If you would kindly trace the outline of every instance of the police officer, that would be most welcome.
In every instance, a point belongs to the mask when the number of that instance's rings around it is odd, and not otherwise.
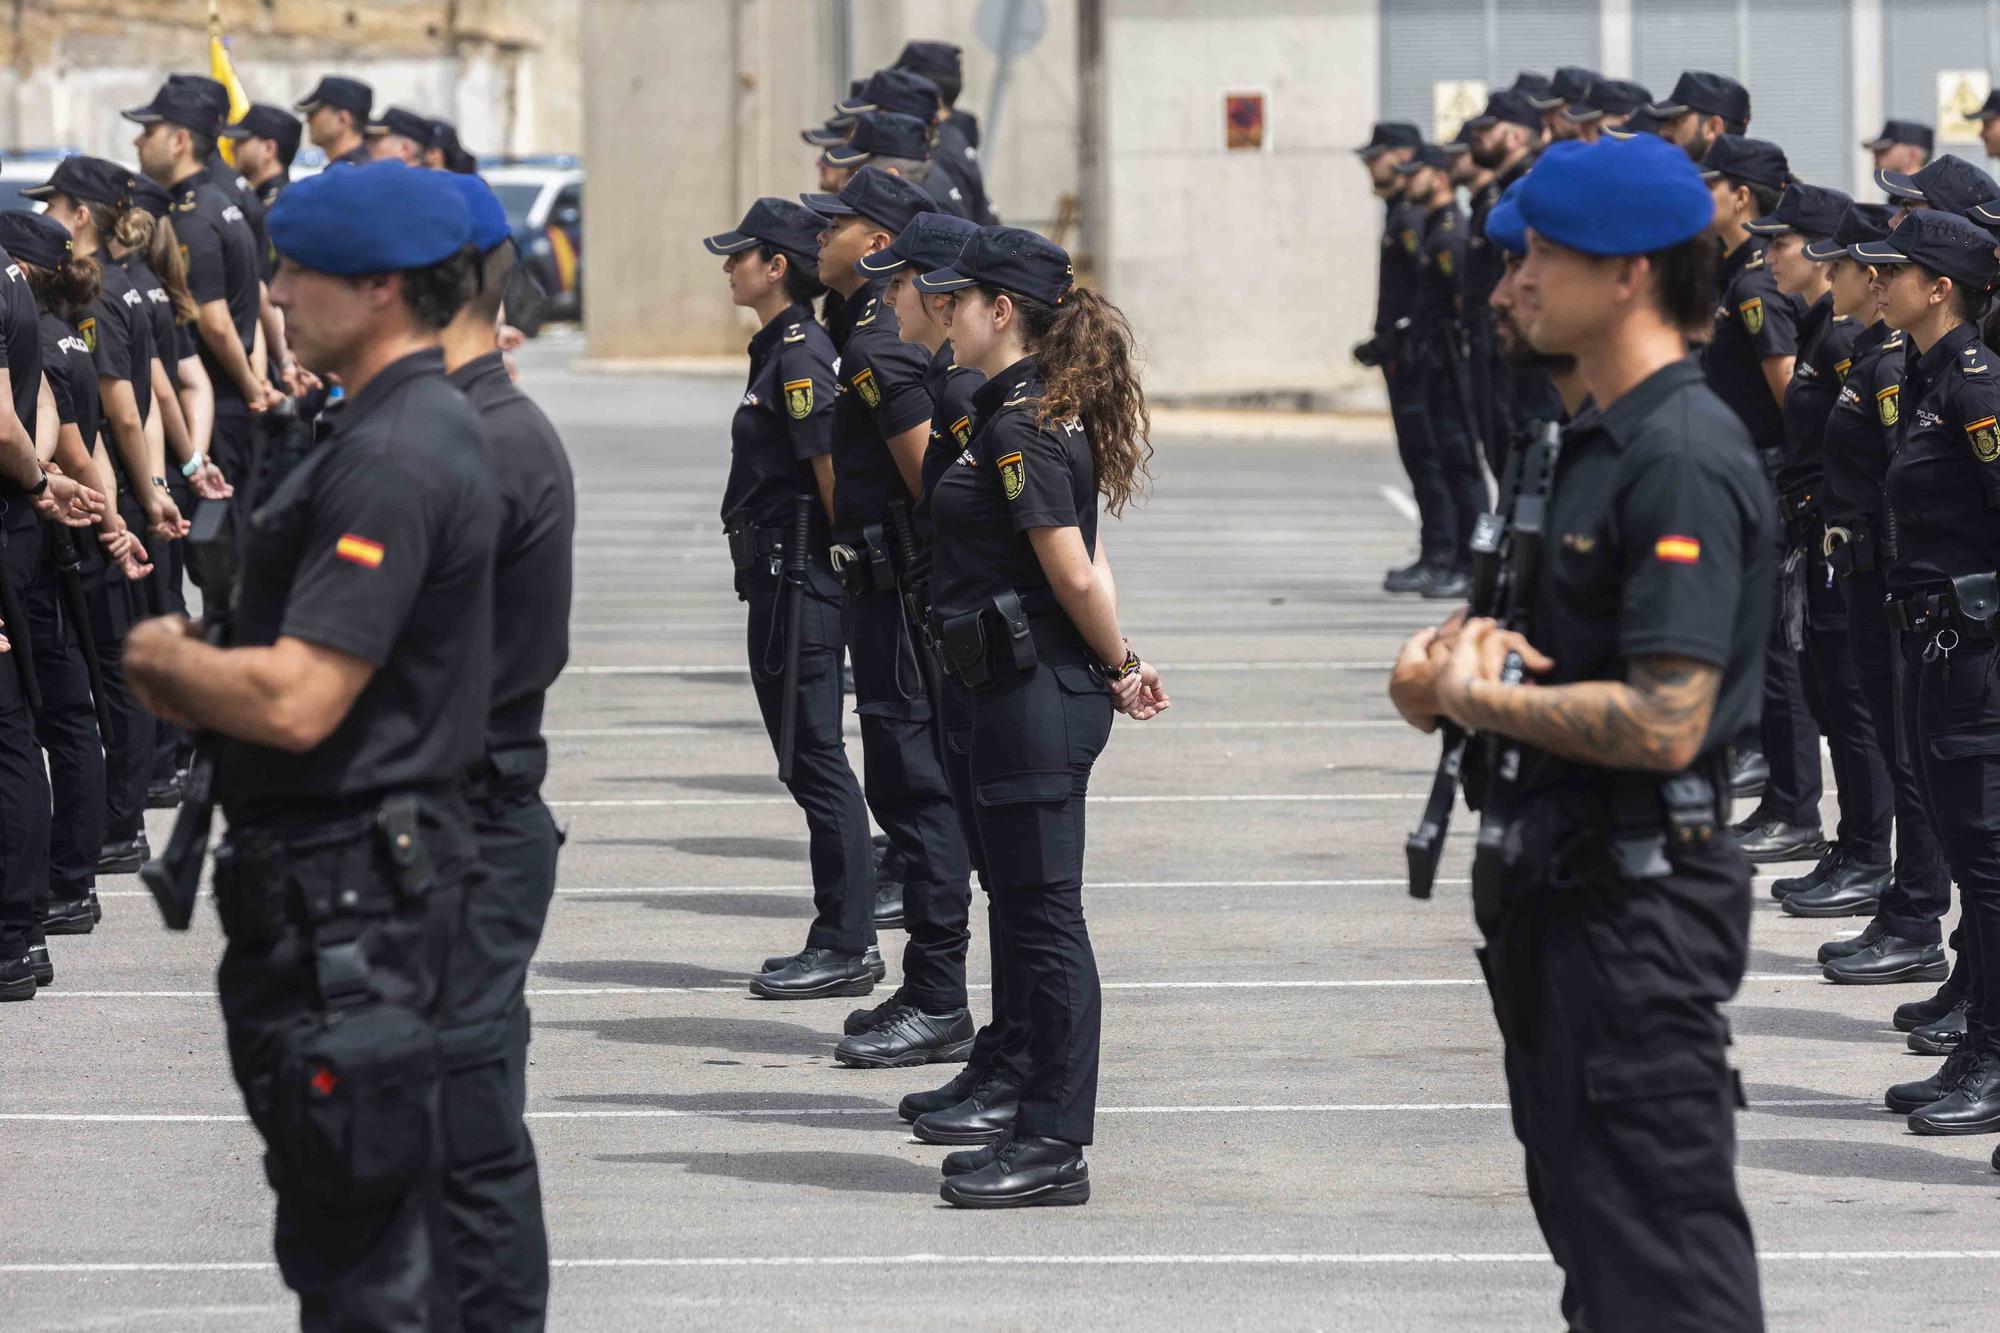
[[[1891,119],[1886,121],[1880,135],[1861,143],[1861,147],[1872,152],[1876,169],[1914,174],[1930,161],[1934,145],[1934,133],[1931,127],[1916,121]]]
[[[1890,202],[1906,209],[1935,209],[1967,216],[1979,205],[2000,199],[2000,183],[1982,169],[1951,154],[1944,154],[1911,174],[1882,168],[1875,172],[1875,182],[1889,196]]]
[[[1724,827],[1727,742],[1755,712],[1775,547],[1767,485],[1745,429],[1687,358],[1687,329],[1701,325],[1714,298],[1713,201],[1686,155],[1652,136],[1549,151],[1526,179],[1518,200],[1531,247],[1514,285],[1528,337],[1541,352],[1574,356],[1598,410],[1564,432],[1546,513],[1546,537],[1521,633],[1478,619],[1449,634],[1425,630],[1405,645],[1390,692],[1407,719],[1428,729],[1439,713],[1518,755],[1518,778],[1492,783],[1484,813],[1497,835],[1475,867],[1475,910],[1487,942],[1482,958],[1505,1041],[1508,1082],[1538,1222],[1566,1281],[1561,1305],[1570,1328],[1762,1328],[1754,1245],[1734,1177],[1736,1081],[1726,1061],[1727,1024],[1718,1007],[1740,984],[1748,956],[1749,866]],[[1518,655],[1535,684],[1502,677],[1507,656]]]
[[[1692,70],[1681,73],[1669,98],[1664,103],[1652,103],[1646,108],[1651,118],[1657,122],[1660,136],[1682,147],[1694,162],[1701,163],[1716,140],[1724,134],[1745,136],[1751,120],[1751,101],[1748,91],[1735,79],[1705,71]]]
[[[842,590],[828,557],[834,487],[833,434],[835,348],[812,311],[818,292],[818,237],[827,220],[794,202],[768,197],[755,202],[736,229],[705,238],[709,252],[723,255],[732,301],[756,312],[761,324],[750,345],[751,377],[731,423],[731,465],[721,507],[740,599],[747,604],[746,640],[753,687],[774,750],[781,750],[785,684],[791,658],[789,598],[801,601],[790,790],[806,818],[816,913],[804,950],[766,960],[763,973],[780,972],[811,950],[860,951],[873,981],[884,975],[878,950],[848,907],[870,901],[874,877],[867,811],[842,741]],[[811,500],[806,569],[796,591],[785,560],[798,497]]]
[[[329,75],[321,78],[310,93],[293,106],[295,111],[306,118],[305,129],[309,140],[325,154],[329,166],[338,164],[358,165],[369,161],[368,145],[364,133],[373,104],[372,87],[363,81],[345,76]]]
[[[1444,579],[1452,558],[1452,497],[1431,435],[1420,350],[1411,331],[1417,297],[1424,280],[1421,253],[1422,212],[1407,196],[1408,175],[1398,173],[1423,144],[1418,127],[1404,122],[1378,122],[1358,154],[1369,173],[1372,189],[1385,205],[1384,228],[1379,252],[1377,305],[1372,337],[1353,349],[1357,363],[1383,370],[1401,464],[1408,476],[1419,514],[1419,554],[1411,564],[1388,571],[1383,582],[1384,591],[1421,593]]]
[[[1785,425],[1781,406],[1798,354],[1798,326],[1805,313],[1799,301],[1780,292],[1766,262],[1763,239],[1749,231],[1748,223],[1772,213],[1791,175],[1783,150],[1768,141],[1725,134],[1713,143],[1699,163],[1717,201],[1710,233],[1723,246],[1722,303],[1713,316],[1713,333],[1702,358],[1712,388],[1742,419],[1772,477],[1784,453]],[[1759,863],[1818,858],[1826,851],[1818,808],[1822,792],[1818,739],[1805,698],[1787,617],[1781,612],[1770,617],[1771,641],[1765,676],[1759,747],[1767,770],[1759,805],[1734,827],[1745,854]],[[1783,590],[1774,579],[1771,596],[1781,599]]]
[[[1989,93],[1981,108],[1972,118],[1980,123],[1980,139],[1988,157],[2000,157],[2000,88]]]
[[[439,1007],[448,959],[477,852],[460,781],[485,750],[489,661],[476,647],[493,643],[493,565],[499,504],[477,413],[445,379],[438,337],[466,297],[467,206],[446,177],[387,164],[324,173],[289,190],[270,215],[271,235],[284,260],[275,289],[307,364],[339,377],[348,395],[326,439],[283,480],[248,525],[232,645],[209,646],[180,618],[149,619],[127,637],[127,678],[155,714],[222,737],[216,785],[230,837],[216,852],[215,895],[227,941],[218,979],[233,1069],[267,1150],[266,1174],[278,1196],[277,1259],[307,1327],[457,1327],[455,1298],[433,1222],[444,1142],[481,1142],[492,1120],[440,1095]]]
[[[826,147],[819,160],[822,191],[836,194],[854,172],[867,163],[922,187],[939,209],[961,217],[967,216],[967,204],[949,177],[933,169],[927,123],[914,116],[888,111],[858,112],[850,138],[844,143]]]
[[[477,158],[462,146],[456,125],[448,119],[432,118],[430,122],[429,146],[425,154],[424,165],[432,169],[446,170],[458,174],[477,174]]]
[[[1092,765],[1108,739],[1114,708],[1144,720],[1168,705],[1157,672],[1144,665],[1120,633],[1111,581],[1097,559],[1098,501],[1115,517],[1149,476],[1145,413],[1125,317],[1092,288],[1075,286],[1069,254],[1031,231],[984,227],[953,265],[917,277],[919,291],[956,293],[949,322],[955,356],[988,378],[974,396],[976,424],[961,459],[944,468],[929,497],[936,531],[930,618],[942,666],[966,688],[970,720],[963,737],[980,858],[998,918],[1009,1025],[1027,1034],[1023,1080],[1011,1124],[992,1124],[989,1149],[948,1158],[940,1196],[956,1207],[993,1208],[1083,1203],[1091,1189],[1082,1149],[1092,1141],[1099,1054],[1100,986],[1082,910],[1085,799]],[[918,1117],[912,1131],[927,1142],[979,1142],[937,1130],[958,1122],[951,1108]]]
[[[835,115],[859,118],[872,110],[913,116],[926,126],[926,150],[932,169],[900,172],[923,183],[944,211],[975,220],[984,198],[982,185],[977,206],[973,194],[975,172],[968,168],[967,159],[944,142],[942,129],[946,112],[937,84],[926,75],[899,68],[875,71],[855,94],[835,105]]]
[[[1465,331],[1463,280],[1466,226],[1449,174],[1450,156],[1438,145],[1424,145],[1413,158],[1394,169],[1406,177],[1405,195],[1414,210],[1420,210],[1422,275],[1409,318],[1410,357],[1421,379],[1431,444],[1450,504],[1447,557],[1419,591],[1429,599],[1460,599],[1467,593],[1471,530],[1490,502],[1482,473],[1469,363],[1469,340]]]
[[[903,877],[905,917],[933,912],[946,921],[954,904],[969,900],[969,868],[938,753],[923,664],[898,584],[892,504],[907,505],[916,498],[934,405],[925,390],[926,358],[920,348],[901,341],[894,312],[883,300],[887,279],[869,277],[856,262],[887,247],[915,215],[937,210],[921,188],[870,163],[860,167],[838,194],[804,195],[805,206],[831,220],[820,236],[818,277],[845,298],[833,339],[840,352],[833,421],[833,563],[846,588],[844,623],[862,729],[865,796]],[[854,899],[851,883],[842,907],[843,941],[836,950],[810,950],[793,966],[753,979],[752,991],[775,998],[868,993],[874,982],[855,942],[872,935],[872,910]],[[972,1036],[969,1014],[944,1013],[922,1058],[959,1059]]]
[[[1573,128],[1562,137],[1594,142],[1607,132],[1623,128],[1629,117],[1652,101],[1652,93],[1642,85],[1627,80],[1595,79],[1582,97],[1564,104],[1560,112],[1561,118]]]
[[[1531,95],[1529,102],[1542,117],[1544,133],[1550,142],[1579,138],[1579,124],[1562,113],[1572,103],[1581,103],[1588,95],[1590,88],[1603,79],[1601,74],[1581,66],[1564,66],[1557,69],[1544,92]]]
[[[234,144],[235,162],[260,204],[268,211],[291,181],[290,170],[300,144],[302,126],[297,117],[279,107],[266,104],[253,104],[240,120],[224,126],[220,136]],[[266,280],[275,272],[275,260],[267,247],[264,257]]]
[[[467,1328],[534,1330],[544,1326],[548,1279],[547,1245],[535,1151],[523,1120],[529,1031],[524,981],[552,899],[561,834],[540,795],[548,755],[541,729],[546,695],[567,659],[575,509],[573,476],[561,440],[542,410],[516,387],[496,343],[501,306],[515,262],[511,225],[493,191],[474,174],[444,175],[466,201],[477,260],[470,297],[441,337],[447,378],[477,410],[489,450],[501,511],[493,579],[493,683],[483,756],[471,769],[468,787],[481,874],[467,897],[448,973],[441,1037],[446,1065],[443,1098],[448,1121],[479,1128],[478,1134],[449,1139],[445,1185],[462,1319]]]
[[[1502,364],[1503,354],[1498,347],[1491,298],[1504,273],[1506,253],[1489,239],[1487,223],[1502,194],[1527,173],[1540,142],[1540,117],[1520,91],[1501,90],[1491,95],[1481,113],[1468,122],[1474,160],[1493,174],[1472,196],[1465,257],[1464,300],[1472,335],[1475,396],[1483,412],[1480,431],[1487,448],[1487,461],[1495,477],[1501,475],[1507,442],[1516,435],[1562,417],[1562,409],[1545,376],[1534,368]]]
[[[1846,649],[1867,715],[1848,724],[1857,736],[1871,735],[1890,782],[1895,838],[1894,870],[1882,887],[1872,920],[1858,936],[1821,945],[1818,956],[1828,981],[1861,983],[1907,979],[1942,964],[1940,921],[1949,908],[1950,884],[1897,714],[1896,634],[1883,614],[1889,547],[1883,488],[1893,437],[1900,425],[1907,338],[1882,320],[1874,268],[1850,257],[1847,247],[1886,236],[1894,211],[1888,205],[1852,204],[1829,237],[1806,245],[1804,255],[1828,268],[1833,311],[1866,326],[1855,344],[1823,432],[1820,506],[1824,529],[1819,545],[1846,605]],[[1950,1020],[1963,1032],[1962,988],[1948,980],[1935,997],[1898,1007],[1895,1025],[1906,1033]],[[1814,894],[1841,865],[1822,864],[1809,876],[1772,885],[1788,902]]]
[[[937,87],[945,109],[936,138],[936,154],[962,191],[968,203],[971,219],[983,225],[996,225],[999,220],[988,199],[978,152],[980,133],[976,116],[956,106],[963,87],[962,50],[956,44],[933,40],[916,40],[906,43],[894,66],[926,77]]]
[[[426,154],[431,146],[432,124],[430,119],[400,107],[391,106],[367,121],[363,131],[370,160],[395,160],[413,166],[423,166]]]

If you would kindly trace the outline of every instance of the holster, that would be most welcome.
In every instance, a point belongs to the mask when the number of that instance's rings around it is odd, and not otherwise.
[[[974,692],[991,687],[1005,671],[1023,672],[1033,669],[1038,662],[1031,624],[1018,594],[1010,590],[996,595],[988,607],[938,622],[931,639],[942,670]]]

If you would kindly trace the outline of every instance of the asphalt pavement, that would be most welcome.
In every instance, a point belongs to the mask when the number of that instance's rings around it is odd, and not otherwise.
[[[571,666],[551,697],[549,797],[569,835],[548,930],[530,982],[535,1029],[529,1099],[555,1259],[554,1329],[1555,1328],[1559,1285],[1524,1194],[1466,891],[1470,818],[1461,810],[1436,899],[1405,896],[1402,847],[1434,768],[1436,744],[1397,725],[1383,695],[1385,665],[1404,636],[1443,608],[1379,592],[1382,570],[1409,557],[1415,534],[1390,443],[1380,428],[1272,431],[1216,414],[1161,424],[1152,501],[1105,527],[1128,635],[1162,669],[1175,706],[1152,723],[1119,721],[1092,783],[1086,903],[1105,985],[1103,1067],[1091,1203],[1081,1208],[962,1214],[937,1200],[939,1149],[914,1142],[892,1110],[901,1093],[942,1083],[954,1070],[856,1071],[830,1059],[848,1001],[760,1002],[743,985],[763,955],[798,948],[810,917],[805,835],[756,717],[717,513],[737,379],[576,374],[577,341],[558,335],[521,355],[523,382],[558,422],[577,465],[580,519]],[[134,877],[104,879],[106,919],[93,936],[54,941],[58,981],[34,1002],[0,1007],[0,1160],[10,1223],[0,1230],[0,1329],[282,1329],[295,1308],[270,1263],[271,1203],[225,1056],[213,982],[221,937],[208,910],[187,935],[168,935]],[[1836,988],[1819,980],[1814,947],[1860,924],[1785,919],[1758,883],[1750,974],[1730,1013],[1750,1108],[1740,1116],[1741,1170],[1774,1328],[1989,1328],[2000,1297],[1992,1139],[1916,1139],[1878,1101],[1886,1084],[1931,1072],[1888,1025],[1889,1009],[1928,987]],[[984,931],[972,947],[975,1010],[987,1003]],[[894,985],[901,935],[883,938]],[[148,819],[156,847],[172,816]]]

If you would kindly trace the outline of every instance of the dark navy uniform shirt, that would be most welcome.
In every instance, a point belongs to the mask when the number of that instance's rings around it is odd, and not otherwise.
[[[979,371],[956,364],[952,344],[947,340],[931,358],[926,371],[926,389],[933,403],[931,430],[923,464],[921,489],[917,511],[919,515],[927,515],[931,490],[946,468],[956,460],[970,442],[974,426],[973,397],[986,380]]]
[[[953,174],[938,168],[934,160],[932,169],[921,186],[944,212],[969,220],[973,219],[973,209]]]
[[[1472,196],[1472,207],[1466,229],[1463,281],[1465,310],[1483,316],[1489,309],[1489,299],[1505,272],[1506,254],[1485,237],[1486,221],[1492,209],[1506,189],[1533,165],[1533,156],[1529,155],[1497,175]]]
[[[189,291],[197,305],[224,300],[248,358],[252,347],[260,308],[260,275],[259,248],[240,206],[198,172],[170,190],[174,200],[171,217],[187,263]],[[239,387],[203,342],[198,348],[219,405],[243,402]]]
[[[485,752],[494,614],[492,571],[500,508],[485,438],[475,409],[444,379],[442,353],[434,349],[408,355],[382,370],[336,413],[327,439],[289,474],[251,518],[241,562],[243,578],[236,620],[238,645],[268,645],[287,635],[358,658],[376,669],[345,718],[325,741],[302,755],[232,739],[222,747],[217,789],[232,826],[307,807],[353,808],[392,789],[455,782]]]
[[[949,174],[960,190],[968,206],[970,218],[981,225],[998,225],[999,219],[987,196],[975,145],[967,140],[960,122],[962,113],[954,113],[939,127],[933,147],[933,160]]]
[[[269,248],[265,220],[267,205],[257,188],[225,161],[219,151],[211,156],[204,173],[208,182],[224,193],[239,209],[253,236],[256,252],[260,256]]]
[[[38,308],[24,272],[4,249],[0,249],[0,368],[8,371],[15,414],[31,438],[35,434],[41,368]],[[10,479],[0,475],[0,496],[21,494]]]
[[[546,692],[566,665],[572,588],[572,561],[575,508],[573,474],[559,435],[542,410],[515,386],[497,349],[466,364],[447,376],[477,411],[487,441],[500,508],[493,588],[495,606],[492,697],[485,742],[490,752],[539,742]]]
[[[746,390],[731,423],[731,464],[722,503],[723,519],[741,509],[757,527],[783,526],[789,523],[793,496],[813,496],[816,512],[823,513],[811,459],[833,451],[834,383],[835,354],[832,341],[814,317],[808,302],[789,306],[758,331],[749,344],[750,372]]]
[[[973,397],[977,426],[961,456],[946,469],[932,490],[931,503],[936,530],[931,581],[932,607],[941,620],[984,609],[995,595],[1010,590],[1048,595],[1049,582],[1027,534],[1031,529],[1077,527],[1089,552],[1095,555],[1098,514],[1093,453],[1085,427],[1078,421],[1036,424],[1042,388],[1035,357],[1027,356],[979,388]]]
[[[1822,295],[1807,312],[1798,329],[1798,352],[1782,410],[1785,432],[1785,454],[1776,478],[1779,495],[1786,498],[1818,493],[1822,474],[1822,446],[1827,418],[1852,367],[1854,348],[1863,330],[1854,319],[1833,315],[1831,295]]]
[[[2000,361],[1982,344],[1977,323],[1959,324],[1910,362],[1899,396],[1897,432],[1886,474],[1886,490],[1896,529],[1896,553],[1886,576],[1891,594],[1905,594],[1961,576],[2000,570],[2000,455]]]
[[[1727,257],[1723,265],[1723,302],[1717,313],[1713,336],[1704,353],[1703,366],[1713,390],[1742,419],[1758,451],[1781,451],[1785,438],[1783,414],[1763,372],[1764,359],[1797,355],[1798,326],[1804,312],[1796,299],[1780,292],[1766,265],[1762,239],[1752,236]]]
[[[256,199],[266,215],[292,181],[287,171],[280,172],[253,187]],[[270,245],[267,232],[262,235],[263,243],[260,255],[261,270],[266,283],[274,276],[278,263],[278,256],[275,247]]]
[[[1622,679],[1632,658],[1661,655],[1687,658],[1721,668],[1721,689],[1701,754],[1709,755],[1754,721],[1758,713],[1775,567],[1774,518],[1764,475],[1743,426],[1704,382],[1700,366],[1691,358],[1662,368],[1604,409],[1567,427],[1546,517],[1545,546],[1530,640],[1556,663],[1542,684]],[[1602,770],[1530,750],[1522,780],[1523,790],[1597,783]]]
[[[920,345],[902,342],[896,317],[885,298],[887,277],[867,284],[847,302],[843,312],[848,332],[838,360],[832,447],[836,476],[833,534],[836,542],[858,542],[863,526],[884,523],[890,498],[910,495],[886,443],[887,439],[930,421],[934,407],[924,385],[929,355]]]
[[[162,282],[139,251],[131,251],[116,262],[143,299],[152,340],[153,354],[161,360],[171,381],[179,388],[179,360],[184,359],[181,342],[187,335],[176,321],[172,301]]]
[[[1466,247],[1466,221],[1457,204],[1453,202],[1430,211],[1425,215],[1422,251],[1424,279],[1414,321],[1422,337],[1429,339],[1450,322],[1460,319],[1464,308],[1463,278]]]
[[[141,422],[151,414],[152,402],[151,362],[154,355],[151,314],[146,300],[124,268],[102,255],[100,294],[78,322],[79,331],[95,356],[99,376],[130,381]],[[134,487],[151,482],[149,477],[123,478]]]
[[[76,425],[86,451],[96,444],[100,424],[99,394],[95,359],[77,329],[54,313],[45,311],[38,319],[43,372],[49,384],[60,423]]]
[[[1862,333],[1852,353],[1853,361],[1828,416],[1823,437],[1822,517],[1827,527],[1867,525],[1878,539],[1885,535],[1884,488],[1891,442],[1901,415],[1901,388],[1906,368],[1906,338],[1880,321]],[[1878,548],[1877,560],[1886,560],[1886,552]]]
[[[1398,199],[1387,202],[1379,256],[1377,312],[1374,327],[1377,337],[1391,334],[1397,323],[1412,314],[1422,276],[1422,210]]]

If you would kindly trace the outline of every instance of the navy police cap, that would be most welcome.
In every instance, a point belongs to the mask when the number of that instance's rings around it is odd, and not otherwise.
[[[1688,112],[1716,115],[1726,120],[1747,126],[1751,118],[1751,101],[1747,89],[1735,79],[1706,71],[1688,70],[1680,75],[1671,94],[1665,102],[1651,104],[1650,109],[1656,117],[1667,120]]]
[[[330,75],[322,78],[310,93],[296,103],[294,109],[304,115],[310,115],[323,105],[350,111],[358,125],[368,118],[373,104],[373,91],[370,85],[360,80],[344,76]]]
[[[1451,166],[1451,154],[1444,146],[1436,144],[1422,144],[1410,159],[1391,168],[1397,175],[1410,176],[1425,168],[1448,170]]]
[[[1507,91],[1518,95],[1525,101],[1550,96],[1550,77],[1531,71],[1520,71]]]
[[[1025,229],[1004,226],[981,227],[952,266],[917,276],[917,289],[929,292],[953,291],[979,284],[1026,296],[1050,305],[1060,305],[1073,287],[1073,268],[1069,252],[1039,234]]]
[[[148,104],[122,112],[125,119],[142,124],[166,122],[184,127],[199,134],[213,136],[219,133],[224,118],[207,92],[200,86],[175,77],[163,84]]]
[[[18,193],[27,198],[44,202],[58,192],[86,202],[121,208],[131,199],[133,175],[128,169],[108,160],[82,155],[73,155],[60,160],[46,183],[21,189]]]
[[[1977,224],[1954,213],[1924,210],[1911,213],[1881,240],[1859,242],[1848,249],[1851,258],[1873,265],[1912,263],[1980,291],[1990,291],[2000,273],[2000,259],[1996,259],[1993,235]]]
[[[1982,169],[1952,154],[1944,154],[1914,173],[1876,170],[1874,180],[1894,200],[1927,203],[1932,209],[1964,215],[1977,205],[2000,197],[2000,185]]]
[[[14,259],[48,270],[58,269],[72,254],[72,237],[66,226],[45,215],[22,210],[0,211],[0,248]]]
[[[470,173],[446,172],[447,179],[459,192],[467,207],[470,229],[469,242],[480,254],[486,254],[509,239],[513,231],[504,208],[489,185],[478,175]]]
[[[892,68],[875,71],[857,93],[835,104],[836,115],[857,115],[870,111],[890,111],[918,117],[927,121],[934,118],[941,104],[941,97],[936,83],[923,74],[908,69]]]
[[[828,225],[827,218],[800,204],[777,197],[762,197],[753,202],[736,229],[704,238],[703,244],[714,255],[732,255],[760,245],[768,245],[796,257],[807,257],[816,268],[819,235]]]
[[[412,168],[387,159],[339,171],[323,172],[289,186],[267,214],[267,232],[273,248],[287,260],[312,270],[344,277],[420,269],[450,258],[471,242],[471,218],[454,174]]]
[[[1659,135],[1664,126],[1664,119],[1655,113],[1650,104],[1637,108],[1629,115],[1622,126],[1605,128],[1604,134],[1619,139],[1629,139],[1640,133]]]
[[[1928,154],[1934,148],[1934,133],[1931,127],[1916,121],[1891,119],[1886,121],[1880,134],[1872,139],[1862,141],[1861,147],[1877,151],[1897,145],[1910,145],[1918,147]]]
[[[1574,102],[1583,102],[1592,85],[1602,80],[1603,76],[1595,71],[1579,66],[1563,66],[1556,70],[1545,95],[1532,95],[1530,101],[1537,111],[1547,111]]]
[[[1588,123],[1609,116],[1626,116],[1651,102],[1651,93],[1643,86],[1632,81],[1605,79],[1592,84],[1584,98],[1565,105],[1563,113],[1566,119],[1576,123]]]
[[[1822,263],[1848,255],[1848,247],[1862,242],[1879,240],[1891,231],[1891,222],[1899,210],[1890,205],[1873,203],[1852,203],[1846,208],[1830,237],[1809,242],[1802,252],[1806,258]]]
[[[928,75],[940,74],[960,78],[962,70],[962,52],[960,47],[950,42],[934,40],[914,40],[906,43],[895,62],[895,67]]]
[[[879,156],[922,161],[930,156],[929,125],[916,117],[888,111],[872,111],[859,114],[852,135],[846,143],[828,147],[821,157],[828,165],[838,167],[859,165]]]
[[[1852,200],[1846,194],[1833,189],[1795,182],[1785,190],[1772,213],[1748,223],[1746,228],[1754,234],[1774,235],[1794,232],[1817,238],[1831,236]]]
[[[872,276],[889,274],[907,266],[921,273],[949,267],[959,258],[968,242],[980,227],[970,220],[941,212],[917,214],[889,247],[856,261],[856,269]]]
[[[1602,257],[1641,255],[1678,245],[1702,233],[1713,219],[1714,201],[1696,166],[1679,147],[1655,135],[1641,135],[1628,140],[1607,139],[1594,143],[1558,143],[1547,150],[1525,178],[1518,206],[1527,226],[1557,245]]]
[[[253,138],[264,138],[274,140],[287,159],[297,152],[301,136],[301,123],[295,116],[279,107],[267,104],[253,104],[241,119],[223,127],[221,138],[237,141]]]
[[[1971,118],[1986,122],[2000,117],[2000,89],[1995,89],[1989,93],[1982,106]]]
[[[1525,176],[1509,185],[1492,208],[1488,212],[1484,222],[1484,234],[1490,243],[1509,254],[1518,257],[1524,256],[1527,250],[1526,225],[1520,212],[1519,199],[1527,181]]]
[[[1767,140],[1726,133],[1718,136],[1709,147],[1700,164],[1701,175],[1707,180],[1726,179],[1733,184],[1757,184],[1781,191],[1790,181],[1789,163],[1784,152],[1778,145]]]
[[[365,124],[364,133],[371,137],[393,134],[409,139],[421,147],[430,147],[434,131],[432,120],[400,107],[391,106]]]
[[[1483,110],[1466,123],[1472,130],[1480,130],[1499,123],[1510,123],[1533,129],[1541,128],[1540,115],[1521,92],[1510,89],[1503,89],[1490,94]]]
[[[860,167],[838,194],[809,193],[799,196],[805,207],[829,219],[859,215],[893,234],[899,234],[918,213],[937,211],[938,205],[922,187],[873,165]]]
[[[1406,148],[1414,149],[1420,147],[1423,141],[1421,132],[1416,125],[1408,122],[1385,121],[1375,123],[1369,142],[1355,151],[1365,159],[1372,159],[1388,151]]]

